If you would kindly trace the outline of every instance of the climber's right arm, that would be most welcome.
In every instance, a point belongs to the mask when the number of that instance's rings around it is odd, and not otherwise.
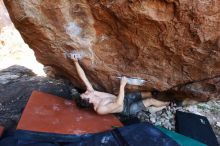
[[[87,88],[87,90],[92,91],[94,90],[91,84],[87,78],[84,71],[80,65],[78,61],[79,60],[75,58],[74,61],[74,63],[76,67],[77,72],[79,76],[86,86]]]

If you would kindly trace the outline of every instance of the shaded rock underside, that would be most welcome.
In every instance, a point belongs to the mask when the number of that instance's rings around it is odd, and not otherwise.
[[[85,59],[81,60],[81,64],[93,85],[97,89],[113,93],[118,91],[118,86],[119,82],[115,77],[124,75],[132,77],[139,77],[144,79],[148,82],[142,87],[136,86],[127,86],[131,90],[150,90],[154,88],[161,90],[180,90],[198,96],[202,100],[206,100],[214,97],[219,98],[220,88],[219,84],[220,78],[220,12],[220,0],[214,0],[203,1],[197,0],[134,0],[78,0],[74,1],[68,0],[63,1],[35,0],[4,0],[6,6],[12,20],[27,44],[33,49],[38,60],[46,66],[50,66],[55,73],[69,78],[77,87],[84,88],[83,84],[77,76],[73,62],[67,56],[76,51],[81,53]]]

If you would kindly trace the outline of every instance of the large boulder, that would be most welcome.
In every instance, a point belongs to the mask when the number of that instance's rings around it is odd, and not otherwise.
[[[220,1],[216,0],[148,0],[79,0],[75,1],[67,0],[58,0],[54,1],[48,0],[4,0],[6,6],[12,20],[26,42],[34,51],[38,61],[45,65],[53,68],[55,72],[68,78],[80,88],[84,87],[82,82],[78,78],[73,62],[67,57],[75,51],[80,52],[85,57],[80,61],[89,79],[97,90],[112,92],[117,91],[119,82],[116,77],[124,75],[132,77],[140,77],[148,82],[143,86],[128,86],[128,88],[142,90],[144,89],[149,90],[153,88],[161,90],[167,90],[179,86],[195,82],[205,81],[219,77],[220,73]],[[215,92],[219,92],[219,86],[213,82],[210,86],[214,86]],[[193,87],[186,91],[188,92],[194,91]]]

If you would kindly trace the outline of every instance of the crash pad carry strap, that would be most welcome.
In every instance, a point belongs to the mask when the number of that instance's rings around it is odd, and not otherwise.
[[[111,132],[113,136],[117,141],[120,146],[129,146],[129,145],[122,135],[121,135],[120,131],[116,128],[114,128]]]

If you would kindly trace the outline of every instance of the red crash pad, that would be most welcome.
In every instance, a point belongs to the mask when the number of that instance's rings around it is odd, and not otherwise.
[[[27,104],[17,127],[18,130],[27,130],[39,132],[44,132],[64,134],[80,134],[95,133],[104,131],[112,129],[112,126],[116,126],[121,127],[122,125],[120,121],[114,116],[110,114],[108,115],[98,115],[92,110],[79,109],[76,105],[74,101],[66,100],[60,97],[40,92],[34,91],[31,96]]]

